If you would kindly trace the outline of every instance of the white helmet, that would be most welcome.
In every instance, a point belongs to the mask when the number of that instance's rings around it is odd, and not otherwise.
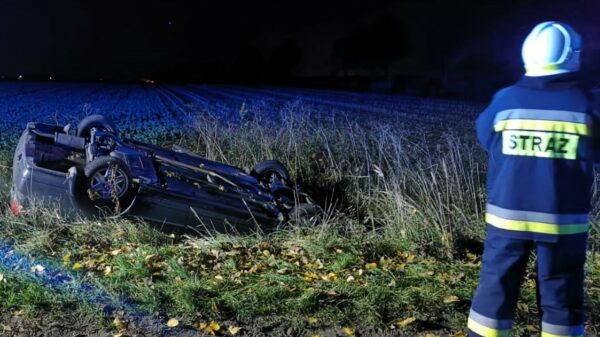
[[[522,57],[526,71],[526,76],[545,76],[578,71],[580,67],[580,57],[581,39],[580,35],[576,32],[568,24],[552,21],[539,23],[530,33],[525,40],[522,47]]]

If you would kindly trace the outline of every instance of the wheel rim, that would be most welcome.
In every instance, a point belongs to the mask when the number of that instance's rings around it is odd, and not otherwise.
[[[279,171],[275,170],[267,170],[269,171],[262,172],[259,179],[269,183],[271,183],[273,179],[273,176],[276,176],[279,180],[284,181],[285,181],[285,179],[281,173]]]
[[[91,182],[91,190],[101,195],[103,200],[110,200],[114,198],[112,197],[121,198],[127,190],[129,183],[128,178],[124,171],[117,167],[108,167],[97,171],[92,177]]]

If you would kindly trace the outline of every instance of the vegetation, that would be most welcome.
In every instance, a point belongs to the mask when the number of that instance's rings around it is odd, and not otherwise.
[[[94,289],[109,296],[85,298],[71,284],[48,285],[22,275],[32,272],[8,270],[0,265],[0,308],[27,315],[43,309],[59,312],[73,307],[102,316],[107,315],[115,330],[124,329],[97,299],[107,299],[150,314],[158,313],[177,320],[168,323],[193,324],[206,333],[233,334],[235,326],[215,328],[224,320],[244,323],[262,317],[309,329],[330,326],[345,327],[347,334],[363,327],[372,326],[411,331],[438,330],[461,337],[477,280],[484,227],[482,216],[484,202],[485,155],[478,149],[470,126],[446,125],[450,131],[441,130],[439,125],[421,126],[372,122],[357,124],[340,120],[328,124],[309,120],[301,103],[282,107],[280,122],[274,122],[255,118],[238,123],[226,123],[209,118],[201,118],[181,138],[162,141],[165,146],[175,142],[208,158],[248,167],[263,159],[277,158],[286,164],[295,178],[326,210],[323,220],[315,226],[294,222],[284,230],[270,233],[258,232],[244,237],[212,232],[193,237],[161,233],[148,224],[132,220],[67,220],[54,210],[39,208],[17,219],[4,209],[0,216],[0,240],[20,254],[41,259],[72,275],[81,289]],[[587,285],[590,320],[589,332],[597,331],[600,314],[600,255],[597,250],[597,227],[593,227],[590,245]],[[530,267],[518,308],[516,335],[528,335],[537,330],[534,273]],[[2,149],[0,168],[3,176],[2,201],[7,202],[11,148]]]

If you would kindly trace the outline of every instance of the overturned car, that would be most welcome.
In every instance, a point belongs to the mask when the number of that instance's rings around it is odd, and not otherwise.
[[[248,232],[261,228],[277,228],[293,218],[314,217],[320,210],[291,180],[287,169],[279,161],[269,160],[258,163],[252,170],[239,168],[203,158],[176,145],[167,149],[129,139],[120,139],[115,125],[102,115],[92,115],[81,121],[74,132],[70,132],[70,127],[29,122],[18,143],[13,162],[13,183],[11,191],[11,210],[17,215],[38,203],[56,205],[65,215],[80,214],[87,216],[119,216],[136,217],[153,222],[170,231],[208,230]]]

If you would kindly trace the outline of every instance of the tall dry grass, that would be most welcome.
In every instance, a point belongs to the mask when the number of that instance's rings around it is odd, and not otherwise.
[[[387,236],[402,236],[414,241],[437,255],[451,256],[465,239],[480,238],[483,234],[482,212],[484,193],[485,157],[475,142],[470,125],[462,125],[458,131],[450,125],[424,125],[404,124],[400,121],[354,121],[349,118],[316,119],[310,107],[299,102],[293,102],[281,108],[278,117],[243,119],[232,122],[224,122],[206,115],[198,120],[192,131],[180,144],[210,159],[250,168],[263,159],[278,159],[288,166],[293,176],[321,204],[331,212],[329,220],[343,223],[342,230],[349,232],[360,230],[372,230]]]
[[[238,117],[224,119],[205,111],[198,111],[196,123],[184,129],[183,138],[171,140],[209,159],[249,168],[263,159],[277,159],[286,164],[295,179],[326,211],[326,221],[321,225],[323,232],[334,229],[349,234],[369,230],[388,237],[403,237],[415,242],[428,252],[440,256],[452,256],[463,251],[475,241],[481,241],[484,234],[483,210],[485,198],[485,178],[486,156],[476,143],[473,121],[467,120],[445,124],[405,123],[401,120],[381,119],[377,116],[357,120],[355,116],[346,116],[340,111],[323,112],[301,101],[293,101],[280,107],[274,116],[270,106],[250,108],[244,105]],[[10,169],[10,151],[0,151],[0,183],[7,191]],[[594,201],[595,219],[600,211],[599,203]],[[593,237],[598,236],[598,226],[593,223]],[[598,200],[600,189],[595,188],[594,200]],[[594,238],[591,242],[594,249],[599,241]],[[5,198],[6,193],[1,193],[0,197]]]

